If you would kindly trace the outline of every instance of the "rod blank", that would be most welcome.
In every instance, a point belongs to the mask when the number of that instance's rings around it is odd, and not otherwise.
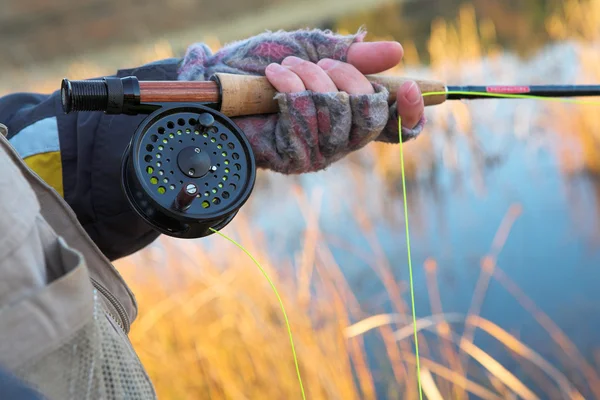
[[[447,86],[447,92],[463,92],[461,93],[448,93],[447,100],[474,99],[488,99],[495,94],[501,94],[522,95],[542,97],[591,97],[600,96],[600,85],[540,85],[518,86],[507,86],[498,85],[494,86]],[[479,93],[488,93],[491,95],[487,96]]]

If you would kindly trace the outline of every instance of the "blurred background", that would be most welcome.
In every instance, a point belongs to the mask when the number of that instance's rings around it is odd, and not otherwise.
[[[600,123],[597,118],[600,107],[524,100],[488,100],[473,102],[451,102],[427,109],[429,123],[420,138],[405,145],[421,378],[427,399],[600,399]],[[368,30],[367,40],[400,40],[406,52],[403,63],[387,73],[442,80],[450,84],[579,84],[600,82],[600,0],[342,0],[145,0],[0,0],[0,95],[15,91],[53,92],[62,78],[79,79],[94,77],[159,59],[182,56],[189,43],[204,41],[215,51],[229,42],[268,30],[313,27],[354,34],[362,25]],[[253,197],[224,232],[239,241],[267,270],[279,290],[288,314],[308,399],[418,399],[398,145],[371,144],[323,172],[292,177],[261,171]],[[179,241],[164,237],[143,251],[116,263],[136,293],[141,311],[130,336],[162,399],[301,399],[285,323],[276,296],[250,257],[217,235],[199,241]]]

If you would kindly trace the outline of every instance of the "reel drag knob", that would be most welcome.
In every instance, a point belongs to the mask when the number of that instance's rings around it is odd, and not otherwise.
[[[178,166],[183,173],[193,178],[200,178],[206,175],[208,172],[213,170],[213,166],[211,164],[211,159],[208,153],[202,151],[200,147],[191,146],[182,150],[177,157]]]
[[[122,174],[123,189],[132,208],[155,229],[167,235],[182,238],[195,238],[207,236],[213,233],[210,229],[220,230],[232,220],[251,194],[254,186],[256,171],[255,160],[249,142],[241,130],[227,117],[211,108],[196,104],[178,104],[161,108],[148,116],[138,127],[123,157]]]

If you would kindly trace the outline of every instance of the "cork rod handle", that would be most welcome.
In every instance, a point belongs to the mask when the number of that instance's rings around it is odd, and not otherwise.
[[[221,112],[230,117],[260,114],[277,113],[278,105],[274,98],[277,92],[266,77],[230,74],[224,73],[217,73],[212,78],[219,83],[221,92]],[[367,75],[369,81],[383,85],[389,92],[388,102],[394,103],[398,89],[403,83],[411,79],[403,77],[376,75]],[[414,79],[422,93],[445,92],[446,88],[442,82],[427,80]],[[443,103],[446,99],[446,95],[440,94],[438,95],[424,96],[425,107]]]

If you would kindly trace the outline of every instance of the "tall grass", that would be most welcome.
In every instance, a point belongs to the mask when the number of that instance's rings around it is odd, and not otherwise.
[[[277,298],[251,260],[231,244],[216,237],[199,241],[183,242],[163,237],[146,250],[116,263],[136,294],[140,309],[138,320],[132,327],[131,340],[156,386],[160,399],[292,399],[301,398],[287,332]],[[416,363],[407,295],[407,282],[396,278],[367,214],[358,205],[353,213],[371,252],[361,253],[347,244],[345,250],[372,267],[371,279],[381,281],[393,310],[371,316],[357,300],[333,254],[333,248],[345,245],[319,230],[319,201],[297,190],[299,209],[307,227],[298,239],[302,251],[293,257],[278,258],[256,228],[241,215],[223,232],[237,238],[266,269],[278,287],[289,317],[308,399],[375,399],[377,387],[385,387],[387,399],[418,399]],[[553,321],[541,311],[503,271],[496,260],[521,210],[517,204],[508,211],[487,255],[482,255],[480,277],[470,310],[466,315],[446,314],[438,291],[439,266],[435,258],[416,268],[425,269],[432,316],[420,316],[417,325],[421,354],[421,379],[428,399],[600,398],[600,379],[597,372]],[[490,21],[477,21],[472,6],[464,6],[457,21],[437,20],[431,28],[429,44],[430,69],[421,70],[414,44],[404,39],[407,65],[388,72],[394,74],[411,74],[458,83],[488,78],[491,70],[499,70],[494,61],[506,56],[495,40],[495,28]],[[492,157],[476,137],[477,122],[490,117],[475,106],[456,101],[434,109],[427,133],[407,146],[406,159],[410,180],[433,180],[437,168],[462,169],[457,147],[466,147],[476,166],[485,166]],[[553,364],[506,330],[478,314],[491,281],[501,284],[548,333],[539,340],[553,343],[562,365]],[[600,0],[583,2],[565,1],[563,11],[548,18],[548,33],[558,40],[577,40],[582,70],[581,81],[597,80]],[[545,123],[569,135],[563,139],[582,151],[580,159],[556,146],[566,172],[600,172],[600,137],[593,109],[553,107]],[[374,165],[376,175],[386,182],[395,182],[399,174],[397,146],[371,145],[354,158],[378,161]],[[495,339],[502,350],[514,357],[528,374],[518,376],[491,355],[502,353],[474,345],[475,333]],[[149,50],[130,55],[132,65],[174,55],[168,44],[161,42]],[[94,65],[76,64],[65,74],[74,79],[113,73]],[[474,167],[472,178],[484,185],[480,170]],[[47,82],[47,88],[54,90],[55,80]],[[497,76],[514,79],[497,71]]]
[[[132,330],[131,340],[155,383],[161,398],[178,399],[214,398],[218,399],[301,398],[285,326],[277,300],[252,261],[225,241],[211,241],[211,248],[161,238],[157,244],[117,265],[136,293],[140,304],[140,315]],[[489,255],[482,259],[479,294],[474,295],[472,308],[467,315],[445,314],[437,288],[437,263],[430,258],[425,265],[433,315],[417,320],[421,350],[421,377],[428,397],[501,399],[508,398],[560,398],[583,399],[582,391],[600,397],[600,379],[597,372],[558,327],[506,276],[495,262],[520,212],[516,204],[507,214],[492,243]],[[242,216],[237,220],[234,235],[273,277],[288,312],[307,395],[311,399],[375,399],[375,385],[381,381],[368,366],[363,336],[375,333],[389,369],[387,399],[416,399],[416,362],[412,345],[412,323],[402,296],[407,286],[391,277],[389,263],[374,244],[373,254],[357,255],[372,260],[373,278],[383,282],[393,303],[394,313],[368,316],[360,307],[330,251],[336,244],[322,235],[318,228],[318,208],[306,207],[303,211],[308,227],[301,239],[303,250],[294,266],[272,261],[267,242],[258,235]],[[556,366],[498,325],[478,315],[489,280],[494,280],[506,288],[549,334],[540,341],[554,341],[564,365]],[[473,335],[477,329],[495,339],[536,377],[546,384],[533,387],[511,372],[485,350],[473,344]],[[365,225],[365,241],[372,240]]]

